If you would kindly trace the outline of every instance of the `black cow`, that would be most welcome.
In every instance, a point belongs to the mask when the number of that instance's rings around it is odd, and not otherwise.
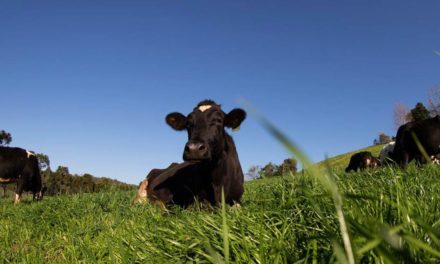
[[[244,191],[243,184],[244,178],[235,145],[231,136],[225,131],[225,127],[234,129],[238,128],[247,115],[243,109],[234,109],[228,113],[223,112],[221,106],[210,100],[206,100],[199,103],[188,116],[176,112],[166,115],[166,122],[174,129],[180,131],[186,130],[188,134],[188,140],[185,146],[183,154],[184,163],[174,164],[164,170],[153,170],[147,177],[147,194],[150,198],[163,201],[167,204],[175,204],[185,207],[194,202],[195,198],[201,201],[206,201],[214,205],[219,205],[221,201],[222,189],[223,189],[226,203],[232,205],[239,202]]]
[[[346,172],[353,171],[351,170],[357,171],[360,169],[374,168],[380,165],[380,161],[375,157],[373,156],[371,152],[365,151],[357,153],[356,153],[351,156],[350,161],[348,166],[345,170]]]
[[[12,183],[16,182],[17,184],[14,203],[18,204],[23,191],[29,191],[33,193],[33,200],[41,200],[43,197],[43,193],[42,182],[39,167],[38,159],[33,153],[20,148],[0,147],[0,183]]]
[[[415,135],[428,156],[434,156],[440,153],[440,116],[435,116],[437,117],[419,121],[410,122],[399,127],[396,136],[396,141],[393,153],[392,153],[391,157],[403,168],[414,159],[419,163],[425,163],[426,161],[419,149],[413,135]]]

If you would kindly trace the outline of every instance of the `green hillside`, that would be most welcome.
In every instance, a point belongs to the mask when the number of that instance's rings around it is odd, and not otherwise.
[[[380,151],[384,145],[385,144],[380,144],[382,145],[375,145],[367,147],[350,152],[332,157],[326,160],[321,161],[317,163],[318,169],[325,168],[327,162],[330,166],[330,167],[336,170],[343,169],[345,169],[349,163],[351,156],[356,153],[363,151],[367,151],[371,152],[374,156],[378,157],[380,152]]]
[[[111,190],[95,194],[60,195],[46,198],[40,202],[31,202],[31,197],[26,197],[19,206],[14,206],[11,199],[0,199],[0,263],[275,263],[439,263],[440,255],[440,192],[440,166],[424,166],[419,168],[411,164],[405,171],[389,167],[371,171],[345,174],[341,177],[333,177],[338,189],[333,195],[321,184],[322,178],[306,174],[298,174],[293,177],[276,177],[246,182],[241,207],[212,208],[206,205],[192,207],[186,210],[175,207],[166,212],[151,204],[131,206],[136,191]],[[350,240],[344,244],[344,237]],[[344,228],[340,227],[343,220]]]

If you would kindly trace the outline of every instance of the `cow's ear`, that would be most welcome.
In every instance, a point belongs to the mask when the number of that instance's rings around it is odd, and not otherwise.
[[[234,129],[238,128],[242,122],[246,117],[246,113],[244,110],[237,108],[229,112],[225,117],[224,123],[226,127],[228,127]]]
[[[180,131],[185,129],[186,128],[187,118],[183,115],[182,114],[177,112],[175,112],[168,114],[166,117],[166,123],[174,129]]]

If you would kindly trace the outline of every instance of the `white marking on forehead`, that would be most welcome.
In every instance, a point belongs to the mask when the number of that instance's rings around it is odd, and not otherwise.
[[[212,105],[202,105],[198,107],[198,110],[202,112],[204,112],[209,109],[212,108]]]
[[[29,157],[34,155],[34,153],[30,151],[26,150],[28,159]]]

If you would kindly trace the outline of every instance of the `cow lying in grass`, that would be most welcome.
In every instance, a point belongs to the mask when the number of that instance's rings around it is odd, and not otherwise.
[[[348,167],[344,171],[349,172],[353,170],[356,171],[365,169],[370,168],[374,168],[378,166],[380,166],[380,162],[377,158],[373,156],[371,152],[365,151],[357,153],[356,153],[351,156],[350,161]]]
[[[221,106],[210,100],[201,101],[188,116],[176,112],[166,115],[166,123],[177,131],[188,131],[188,140],[184,148],[183,156],[184,162],[179,164],[173,164],[165,170],[155,169],[150,172],[147,177],[140,185],[137,201],[149,199],[155,201],[160,201],[168,205],[174,204],[185,207],[191,204],[196,200],[208,202],[213,205],[219,205],[221,201],[222,191],[224,192],[225,202],[231,205],[239,202],[244,191],[243,185],[244,178],[235,145],[231,136],[226,132],[225,128],[237,129],[247,115],[243,109],[234,109],[228,113],[223,112]]]

